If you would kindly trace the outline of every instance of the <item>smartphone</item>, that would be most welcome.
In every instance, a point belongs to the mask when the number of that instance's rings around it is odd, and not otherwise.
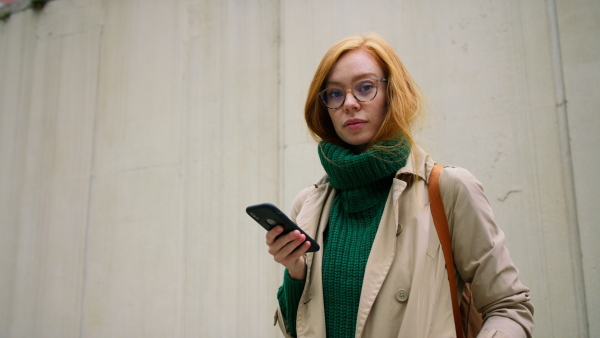
[[[310,242],[312,246],[306,251],[311,252],[319,251],[320,247],[316,242],[297,225],[292,221],[281,211],[274,205],[269,203],[262,203],[264,204],[253,205],[246,208],[247,214],[268,231],[277,225],[280,225],[284,227],[284,231],[280,236],[295,230],[297,230],[306,236],[306,240]]]

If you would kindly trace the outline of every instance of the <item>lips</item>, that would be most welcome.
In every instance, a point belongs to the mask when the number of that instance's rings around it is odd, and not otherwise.
[[[357,129],[361,127],[365,124],[367,123],[367,121],[360,119],[350,119],[343,123],[343,125],[344,127],[352,130]]]

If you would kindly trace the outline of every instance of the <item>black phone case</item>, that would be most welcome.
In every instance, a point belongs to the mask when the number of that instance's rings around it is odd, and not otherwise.
[[[246,208],[247,214],[268,231],[277,225],[281,225],[284,227],[284,231],[280,236],[296,229],[306,236],[306,240],[310,242],[311,245],[307,252],[314,252],[319,250],[320,246],[307,234],[297,225],[292,221],[281,211],[274,205],[269,203],[262,203],[264,204],[253,205]]]

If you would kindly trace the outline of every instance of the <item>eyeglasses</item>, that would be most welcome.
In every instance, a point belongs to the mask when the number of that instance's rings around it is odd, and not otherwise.
[[[379,78],[373,79],[364,79],[356,82],[352,88],[352,94],[359,102],[368,102],[373,100],[376,96],[378,92],[378,86],[379,82],[387,82],[387,79]],[[330,109],[336,109],[340,107],[344,104],[346,96],[346,89],[338,87],[329,87],[320,91],[318,95],[325,106]]]

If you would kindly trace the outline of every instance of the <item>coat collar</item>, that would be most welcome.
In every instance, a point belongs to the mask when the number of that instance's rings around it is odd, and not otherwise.
[[[427,182],[431,171],[435,163],[429,154],[426,153],[421,147],[417,145],[413,145],[406,165],[397,172],[396,178],[401,179],[401,175],[414,175],[419,177]]]

